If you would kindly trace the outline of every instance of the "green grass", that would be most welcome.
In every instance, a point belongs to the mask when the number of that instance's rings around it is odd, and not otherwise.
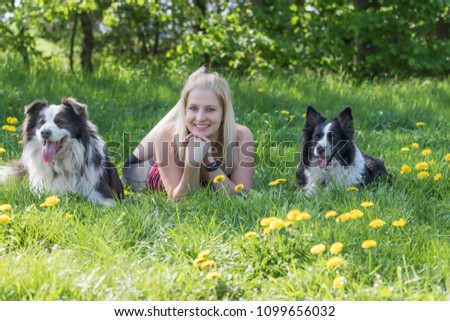
[[[293,75],[281,75],[270,78],[248,79],[227,75],[233,91],[238,121],[251,128],[257,141],[256,188],[246,197],[230,196],[205,188],[186,200],[176,203],[169,201],[164,193],[129,194],[123,202],[111,208],[102,208],[74,195],[62,195],[60,204],[49,208],[39,207],[47,195],[37,197],[30,194],[26,182],[0,185],[0,204],[11,203],[10,223],[0,225],[0,300],[323,300],[448,300],[450,285],[450,236],[449,162],[444,161],[444,155],[450,153],[449,140],[450,81],[413,79],[357,83],[345,76],[315,76],[306,72]],[[175,72],[104,67],[92,75],[71,75],[56,63],[38,64],[27,71],[14,59],[0,58],[0,119],[4,125],[7,117],[14,116],[23,121],[23,106],[38,98],[45,98],[55,104],[64,96],[72,96],[89,105],[90,119],[98,125],[100,133],[115,149],[111,151],[119,168],[140,140],[176,101],[188,69]],[[369,189],[356,192],[337,190],[309,198],[296,186],[295,175],[304,112],[310,103],[325,114],[335,115],[347,104],[353,108],[358,146],[365,152],[382,158],[392,176]],[[275,216],[284,219],[292,208],[311,213],[311,218],[262,237],[259,223],[262,217]],[[0,146],[7,151],[0,154],[0,164],[20,156],[19,133],[0,131]],[[329,209],[341,213],[360,208],[365,214],[361,219],[338,223],[323,216]],[[337,241],[344,242],[344,250],[338,254],[345,264],[334,269],[327,268],[326,263],[331,256],[328,246]],[[193,262],[199,251],[210,249],[215,265],[205,270],[194,267]],[[426,180],[417,180],[414,165],[420,161],[435,161]],[[320,243],[327,245],[327,251],[317,256],[310,254],[310,247]],[[360,247],[365,239],[377,240],[378,246],[368,251]],[[388,223],[377,231],[368,225],[376,217]],[[208,271],[219,271],[222,275],[222,280],[205,280]],[[343,288],[334,288],[333,281],[336,276],[343,276],[347,279]],[[402,228],[395,228],[390,223],[401,217],[409,222]],[[286,183],[270,188],[267,183],[278,178],[287,178]],[[409,175],[399,175],[400,168],[405,163],[414,169]],[[415,141],[421,148],[403,152],[399,151]],[[372,201],[376,205],[366,210],[359,205],[363,201]],[[258,237],[245,239],[244,234],[249,231],[258,231]],[[289,121],[279,112],[287,110],[296,117]],[[419,153],[426,148],[433,150],[429,157]],[[432,180],[436,173],[444,174],[439,182]],[[426,127],[416,127],[416,121],[425,121]],[[37,207],[26,210],[33,202]],[[67,220],[66,213],[74,215]]]

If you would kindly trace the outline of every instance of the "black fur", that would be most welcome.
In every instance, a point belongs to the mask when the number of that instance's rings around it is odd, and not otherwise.
[[[333,165],[351,169],[350,165],[354,164],[356,155],[360,152],[355,143],[354,138],[354,126],[351,108],[347,107],[336,116],[331,123],[327,123],[326,118],[312,106],[308,106],[303,131],[300,162],[297,172],[297,182],[302,187],[306,187],[309,183],[307,173],[310,169],[315,168],[315,174],[318,178],[318,183],[326,187],[327,174],[331,174],[332,162],[336,162],[340,165]],[[387,171],[382,161],[374,157],[361,152],[365,164],[360,177],[359,183],[363,185],[368,185],[380,176],[387,175]],[[313,153],[315,148],[316,152],[322,150],[321,145],[317,145],[319,141],[323,143],[326,136],[326,146],[328,146],[330,155],[321,158]],[[317,164],[326,160],[326,167],[319,167]],[[327,134],[323,129],[330,124]]]

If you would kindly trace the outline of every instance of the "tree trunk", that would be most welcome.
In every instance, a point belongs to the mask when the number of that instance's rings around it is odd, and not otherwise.
[[[76,33],[78,21],[78,15],[76,11],[74,14],[74,22],[71,36],[70,43],[70,56],[69,54],[70,66],[71,72],[73,72],[73,60],[74,48],[74,44]]]
[[[81,64],[84,71],[93,72],[92,55],[94,47],[93,24],[91,18],[87,12],[83,11],[80,16],[82,30],[84,35],[82,47],[81,58]]]
[[[445,40],[449,38],[449,35],[450,23],[447,21],[441,16],[440,16],[437,21],[436,26],[435,24],[436,36],[438,40]]]
[[[371,54],[375,54],[377,50],[374,46],[371,40],[363,40],[356,34],[354,38],[355,48],[355,53],[353,57],[353,70],[355,71],[360,65],[364,64],[367,55]],[[364,11],[370,8],[380,9],[380,3],[376,0],[353,0],[356,11]]]

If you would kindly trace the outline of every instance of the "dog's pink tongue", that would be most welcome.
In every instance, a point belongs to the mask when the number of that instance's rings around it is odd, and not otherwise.
[[[327,165],[327,159],[325,158],[319,158],[318,161],[318,165],[320,169],[324,169]]]
[[[42,158],[45,163],[52,163],[56,156],[56,152],[57,148],[56,147],[56,143],[47,141],[42,151]]]

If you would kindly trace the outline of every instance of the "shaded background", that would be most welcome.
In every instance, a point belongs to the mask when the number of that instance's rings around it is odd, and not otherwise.
[[[103,64],[138,65],[154,65],[174,69],[184,66],[191,68],[204,64],[216,69],[236,71],[240,74],[253,76],[258,73],[270,73],[277,70],[297,71],[307,69],[319,72],[349,73],[357,77],[428,76],[447,76],[450,70],[449,13],[449,0],[416,1],[412,0],[350,0],[332,1],[310,0],[285,1],[251,0],[216,1],[208,0],[125,0],[120,1],[98,0],[50,0],[2,0],[0,6],[0,50],[22,57],[26,65],[44,59],[60,58],[73,71],[91,71]]]

